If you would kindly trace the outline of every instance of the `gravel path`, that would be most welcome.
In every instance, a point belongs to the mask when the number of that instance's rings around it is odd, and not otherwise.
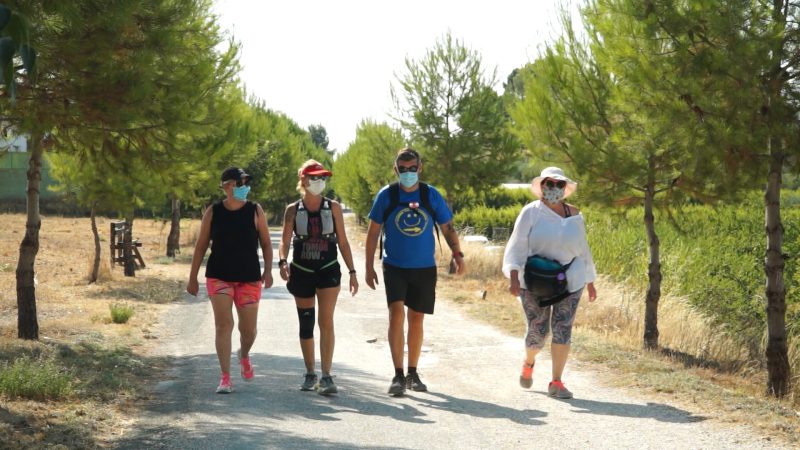
[[[563,378],[577,398],[561,402],[545,395],[551,364],[545,353],[537,363],[532,390],[521,390],[517,380],[522,350],[522,338],[509,336],[465,316],[444,300],[437,303],[435,315],[426,318],[426,339],[419,371],[431,391],[393,399],[386,394],[393,371],[386,337],[387,311],[381,285],[376,292],[363,285],[357,297],[341,294],[336,312],[337,343],[333,371],[340,394],[328,398],[298,390],[304,370],[297,337],[296,306],[279,277],[276,286],[264,292],[259,315],[259,335],[251,355],[257,375],[250,384],[234,377],[235,392],[229,396],[214,393],[219,374],[213,344],[214,324],[210,305],[203,294],[175,307],[164,321],[159,353],[175,360],[170,376],[156,387],[152,400],[133,430],[117,443],[117,448],[220,448],[243,449],[257,448],[338,449],[365,448],[442,449],[464,448],[657,449],[740,449],[783,448],[740,427],[730,427],[695,413],[601,385],[595,378],[602,375],[569,363]],[[363,273],[363,255],[357,253],[359,274]]]

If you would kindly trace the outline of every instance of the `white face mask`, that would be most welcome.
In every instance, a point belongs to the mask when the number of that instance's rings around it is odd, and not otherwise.
[[[321,180],[310,180],[308,185],[306,189],[314,195],[319,195],[325,190],[326,184],[325,180],[319,179]]]
[[[550,188],[543,185],[542,190],[542,196],[548,203],[553,204],[559,203],[563,200],[565,192],[565,188],[561,188],[555,187]]]

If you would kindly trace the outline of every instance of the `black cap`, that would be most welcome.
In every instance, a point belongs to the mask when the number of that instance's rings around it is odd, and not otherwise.
[[[229,167],[223,171],[221,178],[221,182],[223,183],[230,180],[243,181],[251,178],[244,170],[238,167]]]

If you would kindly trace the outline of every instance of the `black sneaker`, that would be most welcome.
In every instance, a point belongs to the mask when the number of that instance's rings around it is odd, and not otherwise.
[[[303,391],[313,391],[318,381],[318,376],[314,373],[306,373],[304,376],[304,380],[302,384],[300,389]]]
[[[405,380],[402,376],[398,375],[392,379],[392,382],[388,391],[389,395],[398,397],[404,395],[406,388],[406,384]]]
[[[405,384],[407,389],[418,392],[427,392],[427,387],[420,379],[418,373],[412,373],[414,374],[409,373],[405,379]]]
[[[331,376],[323,376],[320,380],[316,387],[317,393],[321,395],[329,395],[338,393],[338,390]]]

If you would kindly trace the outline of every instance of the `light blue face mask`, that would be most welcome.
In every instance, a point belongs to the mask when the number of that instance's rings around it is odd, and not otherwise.
[[[407,188],[414,186],[418,181],[418,172],[405,172],[399,174],[399,180],[400,184]]]
[[[246,185],[241,186],[233,188],[233,197],[238,200],[245,201],[247,198],[247,196],[250,191],[250,187]]]

